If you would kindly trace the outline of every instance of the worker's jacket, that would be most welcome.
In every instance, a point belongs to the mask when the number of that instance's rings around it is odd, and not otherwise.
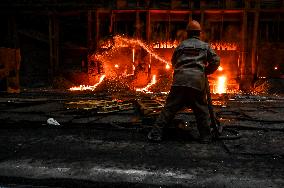
[[[172,66],[174,70],[173,81],[172,86],[181,86],[190,87],[196,89],[200,91],[204,91],[205,87],[205,74],[210,74],[217,70],[217,69],[220,64],[220,59],[214,51],[209,44],[202,41],[198,37],[193,37],[186,40],[182,41],[178,47],[176,48],[172,57]]]

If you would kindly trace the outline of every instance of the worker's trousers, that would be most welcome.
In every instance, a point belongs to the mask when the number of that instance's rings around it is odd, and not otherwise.
[[[193,110],[196,119],[197,125],[200,135],[200,137],[206,137],[210,136],[209,115],[209,114],[205,91],[202,92],[195,89],[189,87],[177,86],[172,86],[169,94],[166,100],[166,103],[157,120],[156,121],[156,126],[164,128],[168,126],[171,123],[175,116],[177,112],[185,107],[190,108]]]

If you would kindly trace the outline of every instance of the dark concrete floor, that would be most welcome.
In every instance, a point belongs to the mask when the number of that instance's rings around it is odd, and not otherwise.
[[[230,96],[226,103],[215,107],[221,122],[226,128],[222,135],[230,134],[227,130],[239,131],[241,139],[218,141],[210,145],[197,143],[198,136],[192,114],[184,113],[177,115],[181,119],[190,122],[190,128],[184,129],[170,128],[167,140],[160,143],[148,143],[145,137],[152,123],[134,109],[120,112],[105,114],[98,114],[91,111],[66,109],[64,105],[66,100],[89,99],[89,95],[74,96],[56,92],[56,94],[38,93],[24,93],[17,95],[0,95],[0,187],[151,187],[284,187],[284,98],[273,96]],[[55,119],[63,126],[47,125],[46,120],[51,117]]]

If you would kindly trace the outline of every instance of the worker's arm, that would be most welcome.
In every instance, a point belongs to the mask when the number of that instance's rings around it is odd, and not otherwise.
[[[173,53],[171,61],[173,69],[175,67],[177,58],[177,53],[178,49],[177,47],[174,51],[174,53]]]
[[[207,54],[207,60],[208,64],[205,71],[207,75],[214,73],[218,68],[220,64],[220,58],[210,46],[209,46]]]

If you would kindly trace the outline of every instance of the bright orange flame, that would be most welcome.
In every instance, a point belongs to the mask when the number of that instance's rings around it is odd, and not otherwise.
[[[233,51],[237,50],[238,46],[236,43],[224,42],[211,42],[210,45],[214,50],[218,50],[229,51]]]
[[[216,93],[222,94],[220,93],[226,93],[227,87],[227,81],[226,83],[227,78],[225,76],[222,76],[218,77],[217,85],[217,89]]]
[[[166,69],[170,69],[170,65],[168,64],[166,64]]]
[[[218,71],[223,71],[223,67],[219,66],[218,69]]]
[[[136,88],[136,91],[144,92],[148,93],[152,93],[148,90],[152,85],[156,84],[157,80],[156,82],[156,75],[153,75],[151,82],[145,87],[143,88]]]
[[[153,44],[153,48],[175,48],[177,47],[179,42],[176,40],[172,41],[162,42],[156,42]]]
[[[89,57],[90,60],[99,61],[103,64],[103,69],[107,77],[113,77],[113,71],[108,71],[113,69],[110,69],[115,66],[112,60],[108,59],[113,57],[111,56],[118,51],[118,49],[125,47],[131,47],[132,51],[132,64],[134,64],[135,58],[135,50],[134,46],[137,46],[145,50],[150,56],[150,65],[151,63],[151,59],[152,57],[166,64],[166,65],[171,63],[170,62],[160,56],[156,53],[154,52],[153,48],[140,40],[136,39],[133,39],[117,35],[113,37],[113,41],[106,44],[111,47],[106,49],[109,49],[100,53],[95,53],[90,56]],[[133,68],[133,73],[135,69],[136,68]],[[130,74],[126,74],[127,77]]]
[[[88,86],[87,84],[87,86],[83,85],[72,87],[68,90],[74,91],[78,91],[89,90],[94,91],[97,86],[104,80],[105,76],[106,75],[102,75],[100,78],[99,82],[92,86]]]
[[[119,68],[119,65],[117,64],[115,64],[115,68]]]
[[[135,49],[133,47],[132,52],[132,61],[134,64],[135,60]]]

